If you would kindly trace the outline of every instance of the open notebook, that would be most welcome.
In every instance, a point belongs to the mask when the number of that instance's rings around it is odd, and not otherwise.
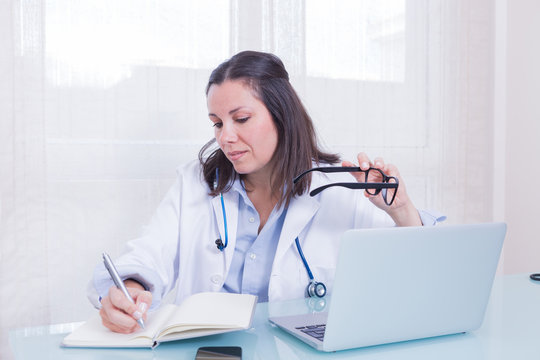
[[[62,345],[68,347],[154,347],[163,342],[190,338],[246,329],[250,328],[257,300],[257,296],[246,294],[215,293],[208,292],[195,294],[184,300],[180,305],[168,304],[149,314],[145,323],[145,329],[141,329],[131,334],[122,334],[113,332],[103,326],[98,314],[89,320],[64,338]]]

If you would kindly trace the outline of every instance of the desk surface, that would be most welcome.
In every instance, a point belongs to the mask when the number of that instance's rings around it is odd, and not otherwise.
[[[350,359],[538,359],[540,355],[540,284],[530,281],[527,274],[498,276],[495,281],[485,318],[481,328],[471,333],[446,336],[330,353],[323,353],[315,350],[273,326],[267,321],[269,308],[267,303],[258,303],[252,329],[245,331],[161,344],[157,349],[66,349],[59,346],[64,336],[76,327],[79,323],[34,327],[10,331],[10,345],[16,359],[135,359],[194,359],[197,348],[203,346],[236,345],[243,347],[244,359],[314,359],[325,358]]]

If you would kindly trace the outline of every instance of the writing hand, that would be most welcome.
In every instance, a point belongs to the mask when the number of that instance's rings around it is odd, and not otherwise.
[[[144,290],[141,285],[133,281],[127,280],[125,283],[128,291],[136,304],[131,303],[122,292],[116,286],[112,286],[109,290],[109,294],[103,298],[101,302],[102,306],[100,313],[103,325],[112,331],[125,334],[132,333],[140,328],[137,320],[142,317],[146,321],[147,311],[152,301],[152,294]]]

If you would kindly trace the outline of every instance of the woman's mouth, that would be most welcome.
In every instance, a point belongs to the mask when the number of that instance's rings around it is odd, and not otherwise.
[[[233,151],[228,153],[228,156],[231,161],[235,161],[240,159],[247,151]]]

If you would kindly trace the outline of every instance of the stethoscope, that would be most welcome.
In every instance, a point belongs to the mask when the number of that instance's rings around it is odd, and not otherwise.
[[[224,202],[223,195],[224,194],[220,193],[220,197],[222,209],[224,224],[225,242],[224,244],[221,238],[220,234],[219,237],[215,242],[216,245],[219,250],[222,251],[227,247],[228,243],[228,235],[227,224],[225,207]],[[217,167],[216,169],[216,173],[213,185],[214,185],[214,189],[216,189],[218,184],[218,174],[219,172]]]
[[[307,297],[314,297],[321,298],[325,296],[327,290],[325,285],[321,282],[317,282],[314,277],[311,271],[307,261],[302,251],[298,237],[296,237],[295,242],[297,249],[306,270],[309,278],[309,283],[306,289]],[[219,234],[219,238],[215,240],[215,244],[220,251],[224,251],[228,244],[228,232],[227,227],[226,212],[224,202],[223,195],[224,194],[220,193],[220,197],[222,209],[224,225],[225,241],[224,244]],[[217,187],[218,181],[218,170],[216,167],[216,174],[214,182],[214,189],[218,188]]]
[[[540,281],[540,273],[534,273],[530,275],[530,279],[534,281]]]

